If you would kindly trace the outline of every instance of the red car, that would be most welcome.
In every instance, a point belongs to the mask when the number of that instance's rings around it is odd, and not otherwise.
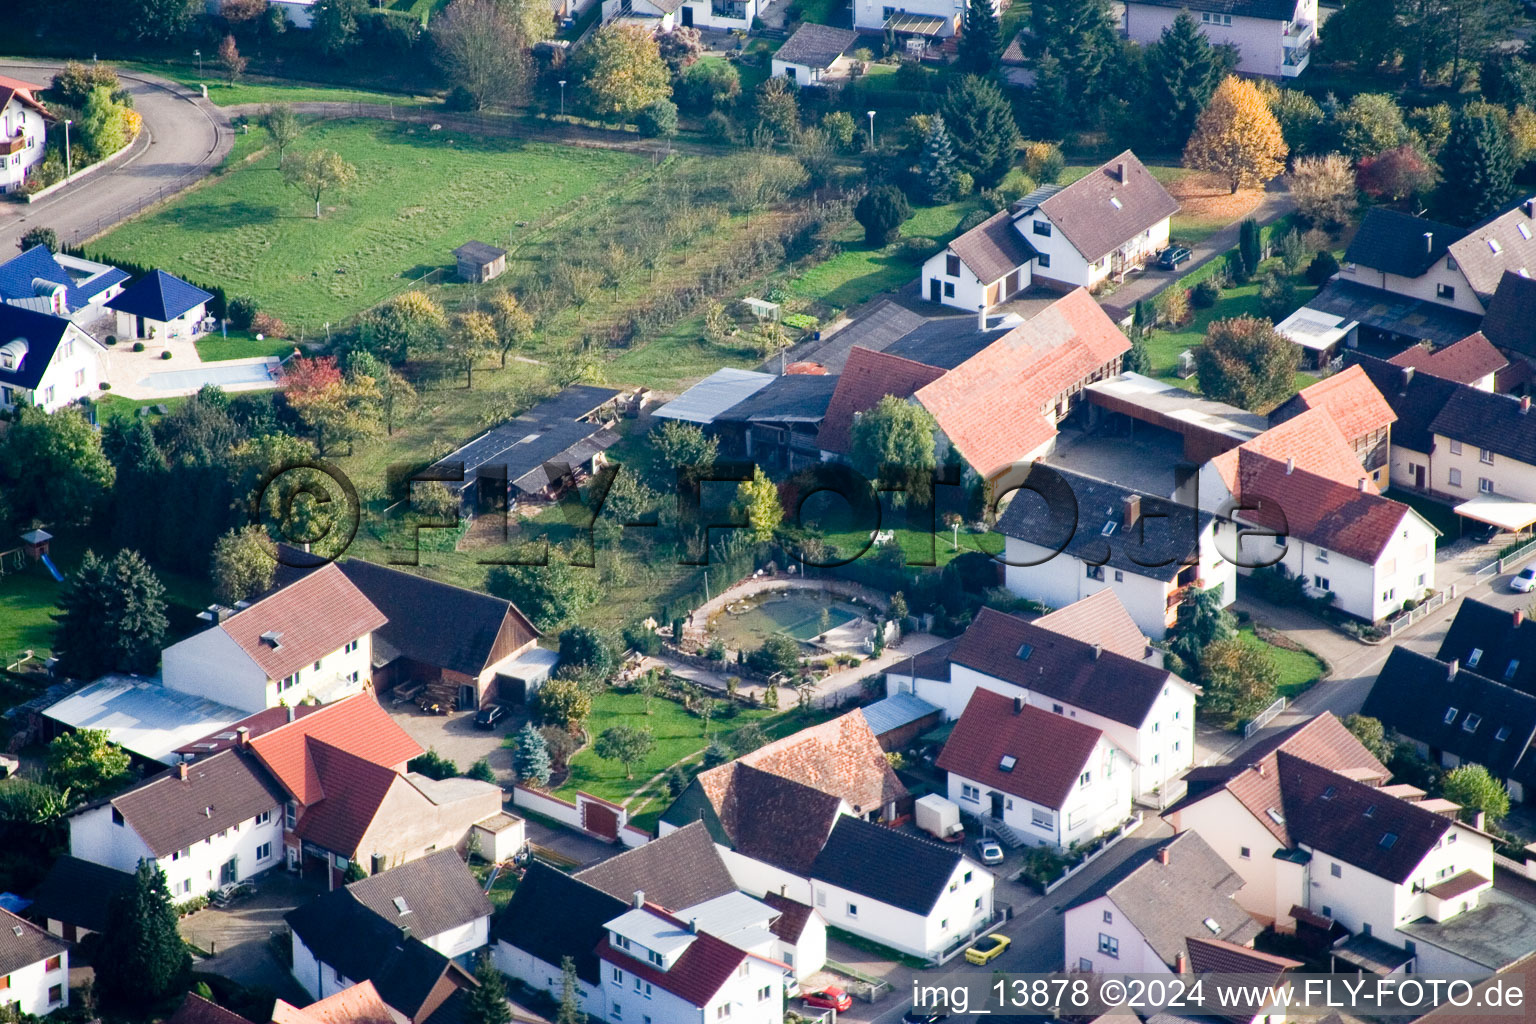
[[[802,1000],[806,1006],[824,1009],[833,1009],[839,1012],[845,1012],[851,1008],[852,998],[843,990],[836,987],[828,987],[821,990],[804,995]]]

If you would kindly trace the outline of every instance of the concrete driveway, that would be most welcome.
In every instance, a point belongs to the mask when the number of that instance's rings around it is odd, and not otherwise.
[[[439,715],[426,714],[410,702],[387,708],[395,721],[421,746],[455,762],[461,772],[467,771],[472,764],[481,759],[488,760],[501,785],[510,786],[513,782],[511,751],[501,746],[503,737],[517,733],[527,719],[521,715],[509,715],[494,729],[486,730],[474,726],[474,712],[465,711]]]
[[[248,987],[263,987],[295,1005],[305,1006],[311,1001],[289,972],[286,962],[278,959],[272,947],[273,936],[281,936],[286,943],[287,927],[283,919],[287,912],[320,894],[320,886],[305,882],[281,869],[269,872],[256,881],[256,895],[227,909],[209,908],[181,919],[180,930],[183,938],[199,949],[209,952],[211,956],[196,961],[195,970],[220,974]]]

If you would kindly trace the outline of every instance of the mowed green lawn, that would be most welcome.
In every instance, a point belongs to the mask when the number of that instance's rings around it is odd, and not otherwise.
[[[454,248],[471,238],[508,248],[587,197],[614,189],[624,178],[649,166],[644,158],[620,152],[486,138],[391,122],[345,121],[310,125],[291,153],[332,148],[357,168],[358,183],[348,191],[323,195],[324,217],[316,221],[312,201],[284,181],[272,151],[239,166],[152,215],[123,225],[91,246],[94,251],[160,267],[199,280],[221,282],[229,295],[247,294],[308,338],[376,303],[414,279],[441,267],[450,276]]]
[[[1319,659],[1306,650],[1293,650],[1269,643],[1258,637],[1251,626],[1244,626],[1238,635],[1243,643],[1256,649],[1266,650],[1274,660],[1279,672],[1278,694],[1292,700],[1311,687],[1321,676],[1325,667]]]

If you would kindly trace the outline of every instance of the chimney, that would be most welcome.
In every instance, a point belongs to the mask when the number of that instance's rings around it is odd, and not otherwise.
[[[1357,481],[1357,490],[1363,494],[1367,489],[1367,478],[1362,476]]]
[[[1426,253],[1432,253],[1434,249],[1433,232],[1427,231],[1422,234],[1425,242],[1425,249]]]
[[[1157,850],[1156,857],[1157,861],[1160,865],[1167,866],[1170,860],[1168,847],[1165,846]]]
[[[1472,827],[1481,831],[1486,829],[1486,816],[1483,810],[1478,810],[1473,813],[1473,818],[1471,823]]]
[[[694,934],[698,934],[698,927],[697,918],[690,918],[688,924],[689,931]]]
[[[1528,396],[1522,396],[1520,400],[1520,412],[1523,416],[1529,413],[1531,406],[1531,398]]]
[[[1092,659],[1096,661],[1101,657],[1102,651],[1102,646],[1099,642],[1092,645]]]
[[[643,890],[634,890],[632,897],[632,904],[635,909],[642,909],[645,904],[645,894]]]
[[[1536,218],[1536,199],[1528,199],[1521,203],[1521,209],[1528,218]]]
[[[1123,500],[1122,528],[1127,530],[1133,527],[1139,519],[1140,513],[1140,494],[1129,494]]]
[[[1024,706],[1024,698],[1021,696],[1015,696],[1013,699],[1014,714],[1021,714]]]
[[[977,329],[978,332],[985,332],[987,327],[986,303],[978,304]]]
[[[292,723],[295,719],[295,709],[291,706],[286,706],[287,718],[287,722]]]
[[[1127,183],[1128,178],[1128,174],[1126,162],[1122,160],[1117,163],[1116,168],[1116,176],[1119,182],[1123,184]]]
[[[248,746],[249,740],[249,727],[241,726],[236,730],[238,747],[244,748]]]
[[[1175,973],[1180,975],[1188,973],[1187,957],[1183,951],[1176,953],[1174,971]]]
[[[1411,366],[1402,368],[1402,383],[1404,387],[1408,386],[1413,380],[1415,372],[1415,368]]]
[[[1452,659],[1447,664],[1447,681],[1454,680],[1459,672],[1459,659]]]
[[[188,779],[189,773],[188,763],[185,760],[177,764],[177,774],[179,779],[184,781]]]
[[[1524,617],[1524,611],[1520,609],[1515,609],[1513,612],[1513,623],[1516,628],[1520,627],[1523,623]]]
[[[1290,475],[1294,472],[1295,466],[1295,461],[1294,457],[1288,457],[1286,461],[1286,469],[1285,471],[1286,475]]]

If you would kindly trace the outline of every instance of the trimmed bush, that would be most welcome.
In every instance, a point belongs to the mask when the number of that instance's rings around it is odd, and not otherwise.
[[[231,326],[239,330],[245,330],[251,327],[253,319],[259,310],[259,305],[253,297],[240,295],[231,297],[228,302],[228,317]]]
[[[170,360],[172,357],[172,353],[170,350],[162,351],[160,358],[163,360]]]
[[[1220,288],[1216,281],[1210,278],[1205,278],[1200,281],[1191,289],[1190,300],[1194,307],[1204,309],[1213,307],[1220,297]]]
[[[136,353],[141,353],[145,351],[146,345],[141,341],[136,341],[131,350]]]

